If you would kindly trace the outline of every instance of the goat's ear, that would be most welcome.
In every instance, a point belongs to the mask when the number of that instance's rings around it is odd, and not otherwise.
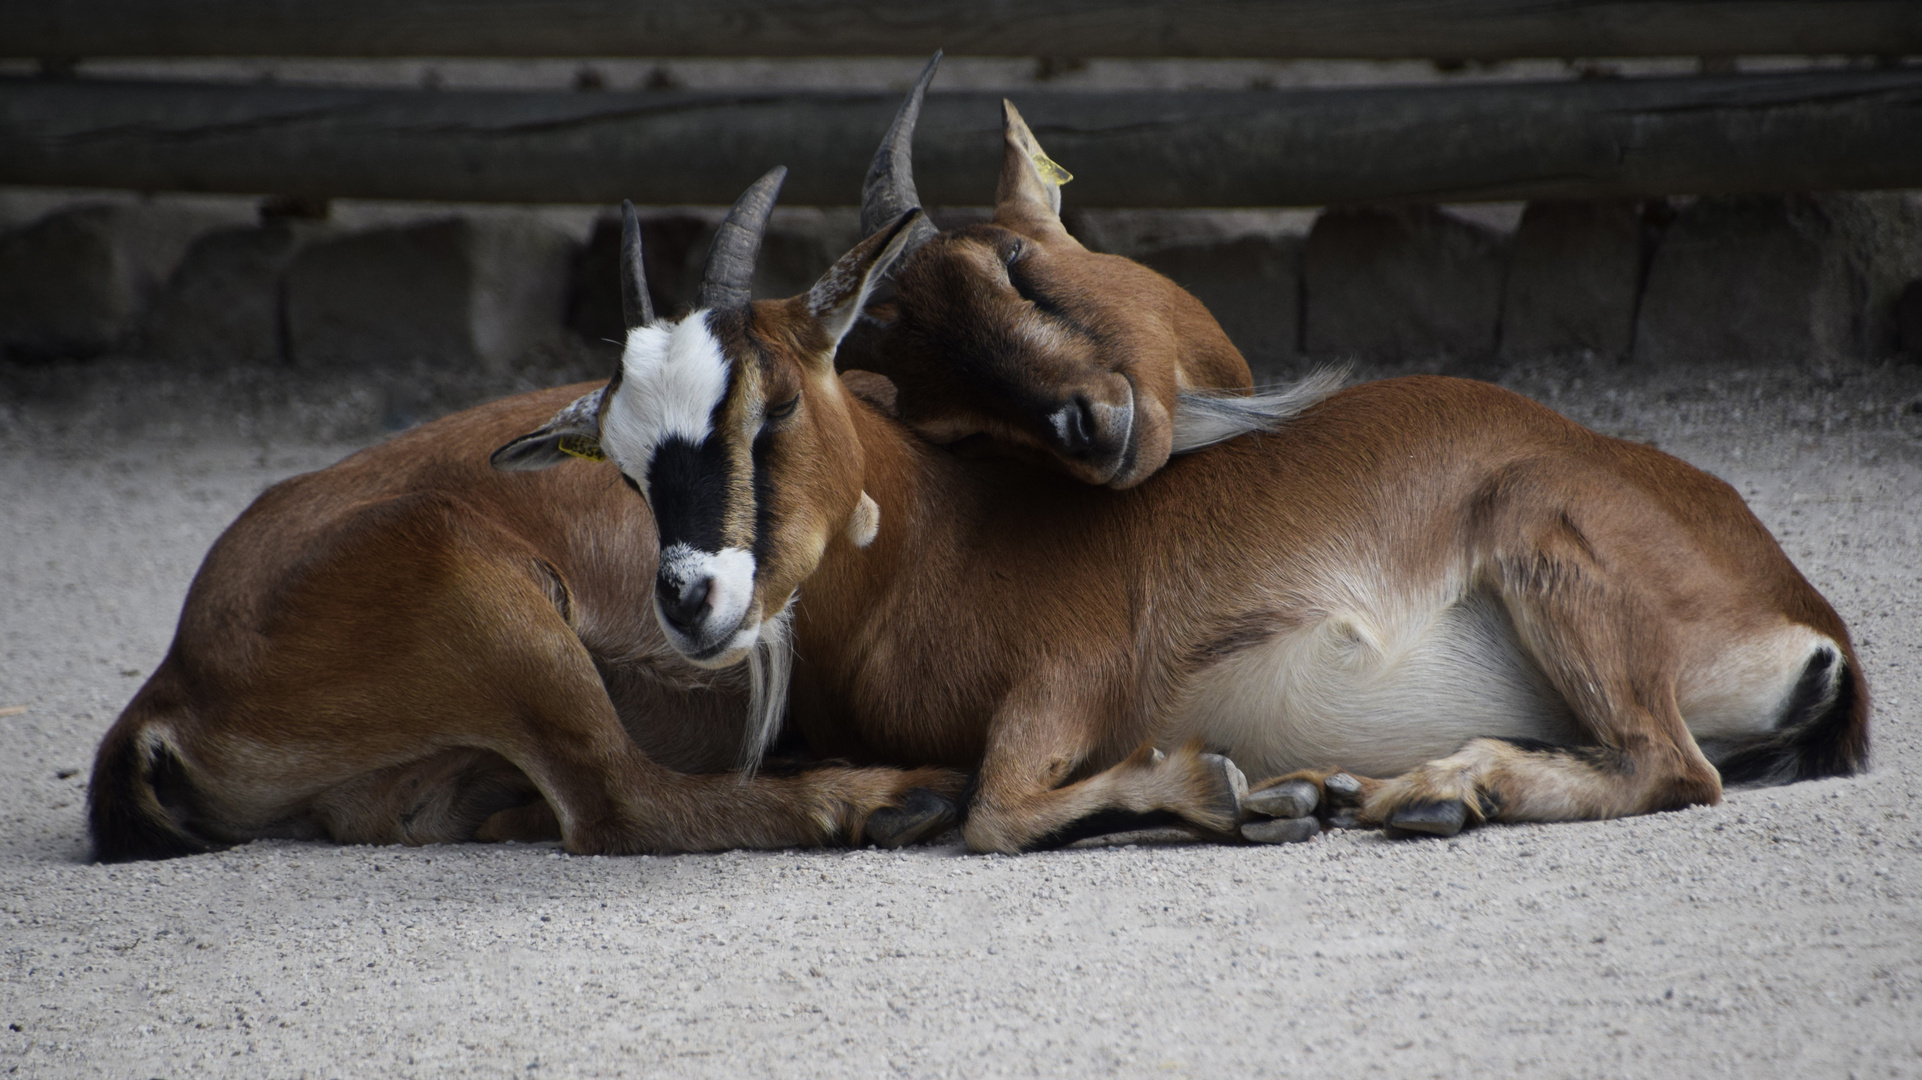
[[[514,439],[493,452],[489,459],[494,468],[503,471],[535,471],[545,469],[572,458],[595,461],[606,460],[598,439],[600,413],[608,388],[604,387],[578,399],[559,412],[542,428]]]
[[[832,353],[859,316],[875,284],[889,269],[913,240],[916,226],[925,216],[916,206],[899,215],[891,224],[869,236],[840,258],[806,295],[807,311],[819,321],[831,344],[828,356],[831,363]]]
[[[1057,231],[1067,236],[1059,217],[1061,202],[1060,186],[1072,179],[1072,175],[1046,155],[1013,103],[1004,99],[1004,161],[997,189],[994,220],[1005,226],[1024,226],[1046,232]]]

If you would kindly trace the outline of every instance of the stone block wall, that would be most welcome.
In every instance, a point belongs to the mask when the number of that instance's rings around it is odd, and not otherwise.
[[[303,368],[384,367],[419,362],[498,373],[511,369],[528,351],[560,341],[573,240],[534,219],[452,219],[371,231],[309,243],[287,264],[284,281],[286,360]]]
[[[1286,366],[1298,360],[1301,352],[1301,239],[1293,236],[1254,236],[1211,242],[1190,242],[1138,252],[1136,258],[1199,297],[1239,348],[1254,362],[1266,367]]]
[[[215,216],[182,209],[110,204],[83,204],[53,212],[0,235],[0,347],[7,355],[28,358],[92,357],[123,346],[137,330],[171,272],[195,238],[219,219]]]
[[[1318,218],[1302,249],[1303,353],[1310,357],[1344,357],[1366,362],[1397,363],[1436,357],[1448,360],[1482,358],[1495,351],[1508,252],[1507,238],[1485,227],[1455,218],[1430,205],[1390,209],[1362,208],[1329,210]]]
[[[1896,304],[1904,289],[1922,276],[1922,208],[1898,195],[1817,195],[1698,200],[1681,211],[1655,248],[1636,330],[1634,356],[1642,362],[1664,365],[1741,357],[1758,364],[1808,362],[1889,355],[1899,349]]]
[[[1572,355],[1627,356],[1632,348],[1642,281],[1658,225],[1661,216],[1634,202],[1550,202],[1529,205],[1523,215],[1510,247],[1501,312],[1500,351],[1504,359],[1521,360],[1542,356]]]
[[[283,315],[283,277],[302,246],[323,233],[311,224],[275,221],[256,226],[233,226],[206,233],[193,244],[171,274],[148,319],[145,345],[155,357],[169,361],[210,365],[223,363],[268,364],[280,361],[286,355],[286,324]]]
[[[1068,226],[1092,248],[1135,257],[1199,295],[1266,379],[1329,361],[1360,362],[1366,368],[1474,371],[1541,358],[1586,357],[1643,365],[1759,366],[1922,356],[1922,202],[1903,192],[1636,202],[1540,203],[1501,214],[1429,206],[1335,208],[1319,213],[1104,212],[1069,216]],[[0,232],[0,346],[10,362],[31,364],[112,354],[201,367],[244,365],[349,372],[421,366],[508,376],[555,352],[604,364],[621,335],[617,272],[619,225],[613,213],[576,215],[577,229],[535,211],[458,211],[347,222],[275,214],[261,219],[127,201],[61,206]],[[773,215],[755,294],[780,297],[804,290],[859,234],[854,210],[782,207]],[[642,216],[649,283],[657,310],[668,315],[693,305],[718,209],[649,209]],[[939,212],[945,227],[984,218],[978,208]]]

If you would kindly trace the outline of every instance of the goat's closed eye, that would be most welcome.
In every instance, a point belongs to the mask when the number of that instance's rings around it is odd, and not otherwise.
[[[792,415],[798,406],[799,400],[798,394],[784,402],[767,407],[764,412],[764,419],[770,421],[779,421]]]
[[[1007,276],[1010,286],[1021,299],[1049,313],[1055,313],[1056,306],[1050,297],[1038,288],[1032,277],[1027,273],[1026,268],[1012,263],[1008,268]]]

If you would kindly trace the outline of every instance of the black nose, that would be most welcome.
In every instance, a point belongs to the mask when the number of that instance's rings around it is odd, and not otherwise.
[[[1064,450],[1071,455],[1085,454],[1092,446],[1097,432],[1091,404],[1085,396],[1077,395],[1057,411],[1057,430]]]
[[[707,601],[713,581],[713,577],[703,575],[688,583],[676,585],[663,578],[657,578],[657,595],[663,616],[677,630],[691,635],[704,621],[707,610]]]

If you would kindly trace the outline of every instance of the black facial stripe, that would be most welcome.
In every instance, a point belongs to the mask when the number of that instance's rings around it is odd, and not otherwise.
[[[683,542],[699,551],[718,552],[724,545],[724,524],[731,483],[731,470],[722,440],[712,435],[699,446],[682,436],[670,436],[659,446],[649,466],[647,482],[662,548]]]

